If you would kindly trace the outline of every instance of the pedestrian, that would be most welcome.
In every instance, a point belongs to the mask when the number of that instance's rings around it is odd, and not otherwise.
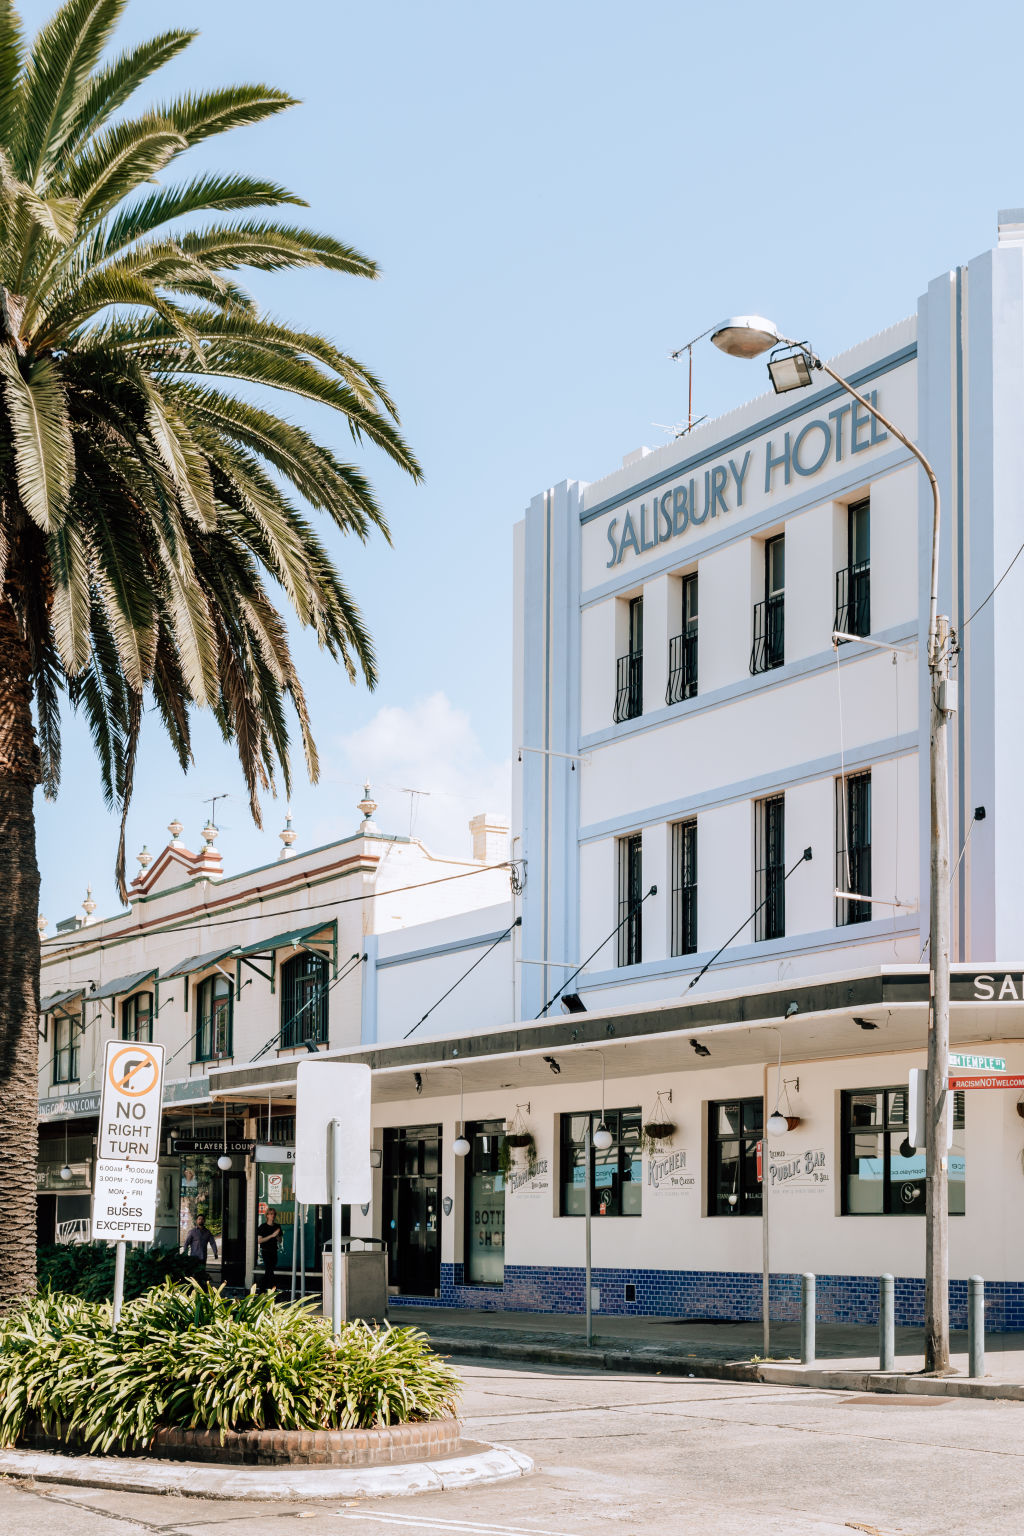
[[[212,1246],[215,1259],[220,1257],[215,1237],[205,1224],[205,1216],[200,1212],[195,1218],[195,1224],[186,1235],[182,1251],[191,1257],[201,1259],[206,1265],[208,1249]]]
[[[272,1208],[268,1208],[263,1221],[257,1229],[257,1241],[264,1272],[259,1288],[261,1292],[276,1288],[275,1273],[278,1256],[278,1245],[283,1236],[282,1231],[276,1219],[276,1211]]]

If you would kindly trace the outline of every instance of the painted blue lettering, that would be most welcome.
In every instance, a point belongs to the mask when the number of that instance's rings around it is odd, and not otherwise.
[[[631,545],[637,556],[641,552],[631,514],[627,512],[624,522],[618,557],[618,563],[623,559],[627,544]]]
[[[616,564],[620,558],[615,533],[618,521],[618,518],[612,518],[608,526],[606,533],[607,538],[612,550],[612,558],[606,564],[606,568],[611,568]]]
[[[765,473],[765,494],[772,493],[772,475],[775,468],[783,464],[785,473],[785,485],[789,485],[791,481],[791,435],[788,431],[785,435],[783,454],[773,457],[772,446],[772,440],[768,440],[766,446]]]
[[[684,532],[688,524],[689,519],[687,490],[685,486],[679,486],[673,489],[673,532],[677,536]]]
[[[850,413],[851,407],[849,401],[840,407],[828,413],[829,420],[835,422],[835,462],[840,462],[844,455],[844,425],[846,416]]]
[[[671,502],[673,493],[667,490],[661,497],[659,508],[660,520],[656,528],[656,542],[662,542],[672,537],[673,533],[673,518],[667,504]]]
[[[886,441],[889,435],[887,431],[881,429],[879,422],[872,416],[871,423],[871,429],[870,442],[872,446]],[[869,395],[872,405],[877,408],[877,390],[872,390]]]
[[[737,508],[741,508],[743,504],[744,490],[744,483],[749,467],[751,456],[751,450],[747,449],[742,466],[738,472],[734,461],[730,459],[729,464],[729,469],[732,473],[736,488],[737,496]]]
[[[855,400],[852,405],[851,420],[851,453],[857,453],[867,450],[870,446],[870,440],[866,441],[861,440],[863,432],[870,426],[871,419],[870,414]]]
[[[821,469],[830,454],[832,445],[832,436],[831,429],[826,421],[815,419],[805,425],[797,436],[793,447],[792,458],[793,466],[801,476],[813,475]],[[800,451],[805,439],[812,431],[821,431],[823,438],[823,445],[819,456],[812,464],[805,466],[800,462]]]
[[[724,492],[728,482],[728,470],[723,466],[716,466],[711,473],[711,517],[717,516],[717,509],[720,504],[723,513],[727,513],[729,509],[724,496]]]
[[[691,524],[700,525],[706,520],[710,509],[709,505],[708,486],[709,476],[705,471],[705,484],[704,507],[702,514],[698,517],[696,509],[697,505],[694,479],[689,480],[689,512]]]
[[[641,503],[640,512],[640,542],[642,551],[647,552],[655,547],[655,540],[648,541],[646,534],[646,504]]]

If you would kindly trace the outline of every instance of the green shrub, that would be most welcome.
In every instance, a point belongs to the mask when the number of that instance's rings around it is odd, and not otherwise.
[[[112,1300],[115,1256],[114,1246],[106,1243],[86,1244],[59,1244],[40,1247],[37,1251],[37,1276],[40,1290],[76,1295],[88,1301]],[[163,1283],[165,1279],[181,1280],[201,1275],[204,1269],[203,1261],[181,1253],[177,1249],[157,1246],[147,1249],[129,1245],[126,1258],[124,1299],[132,1299]]]
[[[33,1420],[48,1434],[95,1452],[146,1449],[158,1427],[243,1429],[349,1429],[455,1415],[459,1392],[459,1379],[450,1364],[433,1353],[419,1330],[351,1323],[335,1341],[329,1323],[303,1302],[279,1305],[272,1295],[252,1293],[233,1299],[193,1282],[175,1286],[168,1282],[124,1306],[118,1332],[112,1330],[111,1307],[63,1294],[42,1295],[0,1321],[0,1445],[13,1446]]]

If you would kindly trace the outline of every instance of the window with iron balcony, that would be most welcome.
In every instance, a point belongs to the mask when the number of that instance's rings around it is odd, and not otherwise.
[[[643,597],[635,597],[629,601],[628,628],[628,650],[626,654],[618,658],[616,664],[616,693],[613,719],[617,724],[643,714]]]

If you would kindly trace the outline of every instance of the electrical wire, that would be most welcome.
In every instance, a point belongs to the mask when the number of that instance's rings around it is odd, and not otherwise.
[[[482,963],[497,945],[509,936],[515,928],[521,926],[522,920],[521,916],[517,916],[513,922],[503,933],[499,935],[458,980],[437,1000],[405,1035],[402,1039],[408,1039],[440,1004]]]
[[[689,982],[686,991],[687,992],[693,988],[734,940],[753,919],[769,899],[767,892],[765,896],[752,912],[726,940]],[[811,848],[806,848],[800,858],[784,876],[784,883],[788,882],[789,878],[802,863],[809,860],[811,856]]]
[[[980,604],[969,616],[960,627],[960,635],[985,607],[991,600],[1013,568],[1021,554],[1024,553],[1024,543],[1022,543],[992,589]]]
[[[599,953],[642,906],[649,897],[657,893],[657,885],[652,885],[648,892],[632,905],[613,930],[565,981],[560,986],[536,1016],[537,1019],[544,1017],[551,1006],[575,978],[579,975],[595,956]]]

